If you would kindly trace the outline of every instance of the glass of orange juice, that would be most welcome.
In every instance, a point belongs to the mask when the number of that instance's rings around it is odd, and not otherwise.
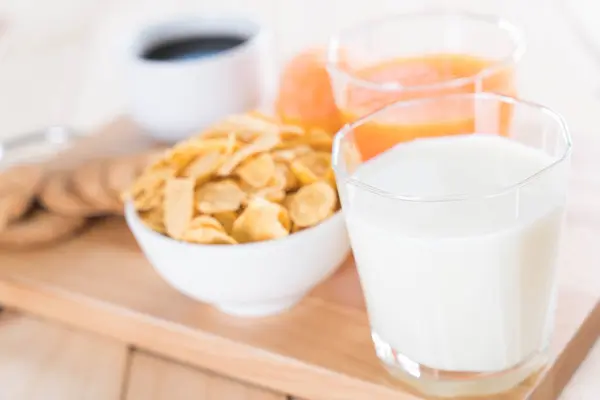
[[[509,96],[516,97],[515,66],[526,48],[522,32],[509,22],[495,16],[439,10],[408,13],[366,22],[342,31],[330,40],[328,52],[328,70],[336,104],[346,124],[387,105],[394,102],[458,93],[493,92]],[[364,124],[355,131],[355,140],[365,161],[400,142],[417,138],[473,132],[473,107],[466,102],[461,103],[462,110],[458,110],[443,102],[425,102],[421,108],[412,107],[409,115],[399,114],[386,119]],[[512,109],[508,104],[500,111],[503,117],[495,120],[500,126],[496,130],[501,133],[507,131],[506,125]]]

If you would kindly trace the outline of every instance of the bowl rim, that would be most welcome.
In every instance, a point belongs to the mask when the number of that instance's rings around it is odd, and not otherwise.
[[[225,250],[235,248],[239,249],[264,248],[276,244],[280,244],[286,241],[288,242],[296,240],[301,240],[300,237],[305,237],[318,228],[322,228],[326,225],[332,224],[343,218],[343,214],[341,208],[333,214],[318,224],[294,233],[282,238],[275,239],[256,242],[242,243],[238,243],[233,245],[215,244],[207,244],[193,243],[177,240],[165,235],[163,235],[147,227],[141,220],[138,213],[131,200],[127,200],[124,205],[125,219],[131,230],[131,225],[135,224],[140,229],[151,236],[177,246],[192,248],[221,249]]]

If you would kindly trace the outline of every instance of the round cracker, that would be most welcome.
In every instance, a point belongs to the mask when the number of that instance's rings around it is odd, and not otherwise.
[[[115,204],[119,204],[119,209],[122,215],[124,209],[121,194],[125,192],[135,181],[139,174],[136,164],[129,158],[121,158],[108,161],[105,167],[105,179],[106,189],[113,200]]]
[[[20,165],[9,168],[0,172],[0,230],[2,230],[10,223],[19,219],[30,210],[37,191],[43,176],[43,169],[41,165]]]
[[[109,194],[119,205],[119,209],[122,213],[124,209],[122,204],[121,195],[133,185],[136,179],[140,176],[147,166],[155,162],[164,152],[163,148],[151,150],[143,153],[115,158],[105,161],[105,187]]]
[[[114,197],[120,197],[120,194],[126,190],[132,185],[139,174],[139,167],[137,164],[135,159],[131,157],[121,157],[108,161],[106,167],[106,181],[107,187]]]
[[[116,158],[106,161],[105,168],[105,176],[106,186],[111,195],[117,199],[120,199],[122,193],[129,189],[147,166],[156,159],[157,152],[152,152]]]
[[[31,193],[35,192],[41,182],[44,175],[44,171],[42,165],[31,164],[29,165],[20,165],[9,168],[0,172],[0,193],[10,192],[17,188],[24,191],[24,192]]]
[[[20,221],[10,224],[4,231],[0,232],[0,246],[5,248],[18,249],[24,249],[54,243],[66,239],[85,226],[86,219],[82,217],[69,217],[56,214],[43,210],[36,210],[32,215]]]
[[[0,231],[6,228],[8,224],[17,220],[27,213],[30,210],[33,203],[34,197],[33,193],[28,193],[21,190],[10,192],[11,193],[0,194]]]
[[[89,217],[104,214],[78,196],[71,188],[70,172],[64,171],[57,171],[49,176],[43,185],[39,195],[39,201],[49,211],[66,216],[79,217]]]
[[[106,162],[103,160],[95,160],[84,164],[76,168],[71,177],[72,185],[74,192],[82,198],[86,202],[97,209],[100,212],[110,213],[111,212],[120,212],[122,208],[122,204],[118,200],[113,197],[107,188],[105,182],[105,168]]]

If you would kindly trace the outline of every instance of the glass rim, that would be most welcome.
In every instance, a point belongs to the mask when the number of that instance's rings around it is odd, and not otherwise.
[[[439,203],[463,201],[477,199],[481,200],[500,196],[518,189],[526,185],[555,168],[569,158],[572,148],[572,140],[568,126],[563,116],[547,107],[533,102],[499,94],[484,92],[477,92],[473,93],[456,93],[418,99],[398,101],[387,105],[358,119],[351,123],[345,125],[335,134],[332,152],[332,167],[338,177],[341,172],[346,176],[343,183],[348,184],[382,197],[400,201],[418,203]],[[348,134],[377,115],[398,107],[406,107],[417,106],[444,99],[448,100],[473,99],[495,100],[505,104],[518,105],[534,108],[541,114],[549,118],[559,127],[565,147],[564,151],[557,159],[525,178],[517,182],[503,187],[492,192],[466,193],[436,196],[412,196],[392,193],[375,187],[349,175],[346,171],[340,171],[340,157],[343,151],[343,146],[342,142]]]
[[[472,12],[441,9],[430,9],[432,10],[417,11],[401,13],[370,20],[354,26],[341,30],[330,38],[327,50],[327,57],[326,66],[328,73],[332,76],[338,75],[363,88],[385,92],[410,91],[420,91],[446,89],[460,87],[492,75],[506,67],[516,64],[525,52],[526,48],[525,36],[519,27],[498,15],[473,13]],[[437,83],[421,85],[401,85],[400,83],[391,81],[379,83],[357,77],[357,76],[338,67],[339,60],[338,56],[344,36],[379,25],[384,22],[395,19],[402,20],[423,17],[437,17],[439,16],[451,16],[490,24],[507,33],[513,44],[513,48],[508,55],[494,62],[474,75],[452,79]]]

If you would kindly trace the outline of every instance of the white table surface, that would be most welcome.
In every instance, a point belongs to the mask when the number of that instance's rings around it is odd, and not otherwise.
[[[140,22],[169,15],[233,10],[259,18],[274,34],[274,62],[280,63],[304,45],[323,43],[330,34],[340,28],[366,18],[432,5],[458,6],[473,11],[498,13],[521,25],[529,38],[529,48],[519,67],[521,96],[550,106],[565,115],[572,128],[576,144],[578,136],[595,141],[600,117],[600,57],[595,52],[595,46],[600,47],[600,2],[591,0],[302,0],[0,0],[0,139],[13,137],[50,124],[69,124],[87,132],[127,110],[122,90],[118,52],[123,44],[123,38]],[[563,393],[562,400],[600,400],[600,344],[597,344]],[[590,276],[572,278],[575,284],[597,295],[600,291],[600,268]],[[580,39],[584,31],[587,36],[587,44]]]

